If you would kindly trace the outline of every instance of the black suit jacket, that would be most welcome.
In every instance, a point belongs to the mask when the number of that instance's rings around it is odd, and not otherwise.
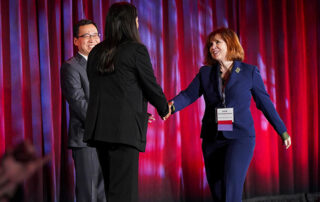
[[[69,105],[70,117],[69,123],[68,138],[68,147],[87,147],[87,143],[83,142],[84,129],[84,125],[86,117],[86,113],[88,105],[89,93],[89,84],[87,76],[86,69],[87,62],[84,57],[78,53],[73,57],[71,58],[63,64],[60,71],[61,80],[62,95],[66,98]]]
[[[139,43],[133,42],[127,42],[118,48],[115,59],[115,70],[112,74],[102,75],[97,71],[97,68],[100,56],[103,51],[101,44],[97,45],[90,53],[88,59],[87,72],[90,85],[90,95],[86,123],[84,141],[91,143],[98,141],[112,143],[120,143],[130,145],[135,147],[141,151],[145,151],[146,141],[146,134],[148,121],[147,108],[147,102],[150,102],[157,110],[160,116],[165,116],[169,111],[166,98],[161,88],[156,81],[148,52],[145,46]]]

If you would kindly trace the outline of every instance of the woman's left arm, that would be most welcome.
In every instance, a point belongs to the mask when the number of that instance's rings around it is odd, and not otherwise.
[[[253,72],[253,81],[252,95],[256,103],[257,108],[262,111],[264,115],[280,136],[287,149],[290,147],[291,143],[291,139],[283,122],[276,110],[273,103],[272,102],[269,95],[266,90],[262,79],[259,71],[257,67],[256,66]]]

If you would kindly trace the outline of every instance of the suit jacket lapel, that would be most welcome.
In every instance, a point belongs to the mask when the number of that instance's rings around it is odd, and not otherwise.
[[[241,75],[241,65],[239,64],[242,64],[238,61],[234,61],[234,63],[233,68],[232,68],[230,77],[228,82],[226,86],[226,90],[229,90],[232,86],[233,85],[235,84],[239,76],[240,73]]]
[[[79,63],[81,67],[85,69],[86,71],[86,68],[87,62],[85,58],[78,53],[75,55],[75,57]]]
[[[210,83],[213,84],[215,92],[218,92],[220,99],[222,99],[222,82],[220,78],[220,68],[218,64],[214,65],[212,65],[210,73]]]
[[[85,95],[86,93],[88,99],[89,95],[89,83],[86,70],[87,68],[87,60],[82,56],[78,53],[75,56],[75,57],[79,64],[78,66],[80,66],[79,68],[79,72],[81,76],[83,81],[84,81],[83,84],[85,92]]]
[[[219,65],[214,65],[211,67],[210,76],[210,84],[211,82],[214,86],[216,92],[219,92],[220,98],[221,100],[222,96],[222,92],[221,90],[222,88],[222,82],[220,82],[221,78],[220,80],[220,72]]]

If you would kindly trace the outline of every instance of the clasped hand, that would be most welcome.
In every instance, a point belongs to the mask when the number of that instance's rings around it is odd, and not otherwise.
[[[169,112],[168,113],[166,116],[162,117],[162,121],[163,119],[164,121],[169,118],[172,112],[171,109],[174,102],[172,101],[168,103]]]
[[[173,103],[175,102],[172,101],[168,103],[168,105],[169,111],[167,115],[163,117],[160,118],[163,120],[165,120],[169,118],[172,112],[171,110],[172,108]],[[148,113],[148,122],[151,123],[155,120],[154,116],[152,114]]]

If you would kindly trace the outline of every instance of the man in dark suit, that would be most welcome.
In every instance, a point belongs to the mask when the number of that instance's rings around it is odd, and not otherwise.
[[[76,179],[76,200],[86,202],[106,201],[104,190],[104,184],[101,170],[97,155],[96,149],[88,146],[83,142],[84,128],[84,124],[86,117],[89,95],[89,84],[86,71],[87,59],[90,52],[93,47],[101,41],[99,35],[96,24],[90,20],[81,20],[73,27],[74,44],[78,49],[78,53],[63,64],[61,68],[61,84],[62,92],[69,105],[70,116],[68,136],[68,145],[72,150],[72,155],[74,160]]]

